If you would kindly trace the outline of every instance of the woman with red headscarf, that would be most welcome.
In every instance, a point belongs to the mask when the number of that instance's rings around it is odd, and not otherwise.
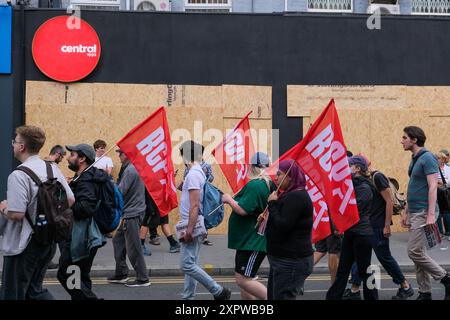
[[[266,232],[267,242],[267,253],[270,266],[268,285],[268,300],[295,300],[296,296],[303,293],[303,286],[306,278],[312,273],[313,267],[312,230],[313,220],[313,204],[305,188],[306,182],[305,174],[294,160],[282,160],[279,165],[279,169],[276,176],[276,182],[281,192],[271,194],[268,199],[269,213]]]

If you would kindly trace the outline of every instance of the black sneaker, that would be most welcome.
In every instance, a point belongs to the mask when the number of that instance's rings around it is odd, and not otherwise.
[[[50,262],[48,266],[48,270],[53,270],[58,269],[59,266],[58,263]]]
[[[400,288],[398,290],[396,295],[394,296],[392,296],[392,300],[406,300],[414,295],[414,290],[413,290],[410,285],[408,289]]]
[[[419,294],[416,300],[432,300],[432,297],[431,292],[424,293],[420,292],[419,293]]]
[[[130,278],[126,275],[122,276],[113,275],[115,276],[108,277],[107,280],[110,283],[114,283],[121,284],[126,283],[129,279]]]
[[[230,300],[231,295],[231,291],[227,288],[223,287],[222,291],[217,295],[215,296],[214,297],[215,300]]]
[[[361,300],[361,295],[360,291],[354,292],[351,291],[351,289],[346,289],[344,292],[343,297],[342,295],[342,300]]]
[[[444,300],[450,300],[450,276],[447,274],[442,280],[441,278],[441,282],[445,287],[445,295]]]
[[[169,252],[171,253],[175,253],[180,252],[180,245],[178,242],[176,243],[175,244],[170,246]]]
[[[125,283],[125,286],[130,287],[146,287],[151,285],[151,282],[148,280],[144,281],[136,280],[130,280]]]

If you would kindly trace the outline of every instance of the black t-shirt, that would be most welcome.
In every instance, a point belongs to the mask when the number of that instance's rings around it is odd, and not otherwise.
[[[380,192],[388,188],[389,188],[389,183],[387,178],[382,172],[376,171],[372,175],[372,179],[378,192],[374,192],[373,196],[372,211],[370,219],[371,224],[373,228],[384,228],[385,223],[386,211],[386,203]]]

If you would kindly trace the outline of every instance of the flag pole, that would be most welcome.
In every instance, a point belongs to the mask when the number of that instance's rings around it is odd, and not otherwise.
[[[92,167],[105,156],[113,149],[118,146],[115,143],[113,146],[106,151],[105,152],[103,155],[96,160],[79,175],[72,181],[75,182],[80,177],[82,173],[88,170]]]
[[[216,211],[221,207],[224,206],[224,203],[223,203],[217,207],[212,211],[208,214],[208,216],[212,214]],[[253,179],[257,179],[264,175],[264,170],[255,178]],[[233,198],[242,190],[242,188],[237,191],[237,192],[232,195],[232,199]]]
[[[275,192],[279,193],[278,192],[286,177],[289,173],[292,167],[295,162],[295,160],[293,160],[292,164],[291,164],[280,183],[277,187],[277,188]],[[268,210],[268,203],[265,209],[261,215],[263,216],[263,221],[267,221],[267,217],[269,213]],[[265,224],[264,224],[261,231],[259,229],[258,234],[263,235],[264,235],[265,228]],[[258,221],[255,226],[256,229],[260,224]]]

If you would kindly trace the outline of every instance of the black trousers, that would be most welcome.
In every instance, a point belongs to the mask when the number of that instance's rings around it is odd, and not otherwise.
[[[367,280],[372,275],[366,272],[371,263],[372,249],[370,238],[370,236],[363,236],[351,234],[344,234],[338,269],[335,281],[329,289],[326,296],[327,300],[341,300],[345,290],[353,262],[356,261],[358,269],[359,276],[363,283],[363,294],[365,300],[378,300],[378,293],[376,288],[370,289],[369,290]]]
[[[61,284],[71,297],[72,300],[98,300],[98,298],[92,290],[92,282],[90,277],[90,273],[94,258],[97,252],[97,248],[91,250],[89,257],[76,262],[72,262],[71,254],[70,249],[71,242],[69,241],[59,242],[60,246],[61,254],[59,261],[59,268],[57,274],[58,279]],[[69,277],[72,275],[71,273],[67,274],[67,268],[72,265],[78,266],[80,270],[80,288],[69,289],[68,284]]]
[[[48,265],[51,260],[52,249],[52,245],[44,246],[40,245],[32,238],[30,242],[24,251],[18,255],[12,256],[4,256],[2,276],[2,284],[0,292],[0,299],[5,300],[53,300],[54,298],[48,290],[42,287],[44,278],[47,270]]]

